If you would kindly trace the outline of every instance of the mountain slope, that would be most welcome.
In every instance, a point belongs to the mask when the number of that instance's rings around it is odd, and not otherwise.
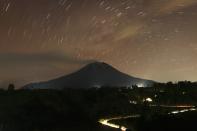
[[[153,81],[147,80],[142,79],[133,77],[128,75],[121,72],[109,65],[105,63],[98,62],[94,62],[94,63],[89,64],[78,71],[68,75],[52,80],[45,82],[35,83],[26,85],[24,88],[33,89],[62,89],[67,87],[76,88],[82,88],[99,87],[103,86],[116,87],[127,87],[133,85],[143,85],[145,86],[150,85],[154,83]]]

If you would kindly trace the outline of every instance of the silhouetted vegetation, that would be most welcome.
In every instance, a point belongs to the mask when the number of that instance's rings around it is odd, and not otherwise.
[[[159,123],[167,119],[172,120],[164,115],[170,111],[175,109],[173,108],[169,109],[167,108],[163,109],[160,105],[197,105],[197,83],[193,83],[185,81],[186,82],[171,83],[173,82],[163,83],[158,83],[151,87],[145,88],[139,88],[135,85],[134,88],[127,87],[113,88],[106,87],[100,88],[78,89],[74,89],[68,88],[64,90],[14,90],[14,84],[9,85],[8,91],[0,90],[0,131],[56,131],[75,130],[98,131],[104,131],[115,130],[103,126],[98,123],[98,119],[117,116],[121,116],[135,114],[142,114],[139,119],[126,120],[125,122],[121,121],[120,123],[129,126],[133,129],[143,130],[147,128],[153,129],[150,125],[156,122]],[[145,99],[150,97],[153,101],[149,104]],[[150,105],[158,105],[155,107],[150,107]]]
[[[3,127],[0,127],[2,131],[53,131],[86,129],[87,130],[100,130],[100,128],[105,131],[105,127],[104,129],[100,127],[97,122],[99,118],[112,116],[115,115],[125,114],[129,113],[133,110],[130,105],[125,95],[118,92],[120,91],[115,89],[109,88],[105,88],[99,89],[93,88],[95,89],[82,90],[84,89],[75,89],[77,90],[68,89],[63,91],[51,90],[16,90],[11,92],[9,91],[0,91],[0,125]],[[128,108],[122,108],[126,106]]]
[[[8,91],[13,91],[15,88],[14,84],[9,84],[8,87]]]

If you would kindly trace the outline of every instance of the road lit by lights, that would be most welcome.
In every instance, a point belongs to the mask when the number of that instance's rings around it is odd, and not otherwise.
[[[182,113],[190,111],[196,111],[197,109],[195,108],[189,108],[191,109],[186,109],[173,111],[167,114],[175,114]]]
[[[167,108],[195,108],[195,106],[189,105],[149,105],[152,107],[158,107],[156,106]]]
[[[131,118],[138,118],[141,116],[139,115],[132,115],[130,116],[118,117],[106,119],[100,119],[99,122],[100,123],[106,126],[107,126],[118,129],[119,127],[122,131],[126,131],[127,128],[126,127],[111,123],[109,121],[113,120],[117,120]]]
[[[99,120],[99,122],[100,123],[107,126],[114,128],[120,128],[120,126],[115,124],[114,124],[107,122],[111,119],[103,119]]]
[[[127,129],[126,127],[122,126],[112,123],[111,123],[108,121],[114,120],[118,120],[130,118],[138,118],[141,116],[137,114],[138,115],[133,115],[121,117],[117,117],[106,119],[100,119],[98,122],[106,126],[113,127],[111,128],[121,129],[121,131],[126,131]],[[196,110],[195,106],[183,105],[176,105],[172,106],[168,105],[160,105],[160,107],[169,108],[169,107],[172,108],[190,108],[188,109],[178,110],[172,111],[168,113],[169,115],[173,114],[177,114],[191,111],[196,111],[197,109]],[[152,101],[151,97],[149,100],[147,97],[146,101],[152,102]],[[153,107],[156,106],[158,105],[156,105],[149,105]]]

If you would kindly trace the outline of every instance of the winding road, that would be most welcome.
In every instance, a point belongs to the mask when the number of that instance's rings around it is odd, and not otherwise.
[[[108,126],[112,128],[121,129],[122,131],[126,131],[127,129],[127,127],[126,127],[112,123],[111,123],[108,121],[115,120],[119,120],[131,118],[138,118],[141,116],[138,114],[134,114],[136,115],[122,116],[112,118],[104,119],[99,119],[101,120],[97,121],[103,125]],[[196,111],[197,109],[196,110],[195,106],[181,105],[176,106],[160,105],[160,107],[167,108],[186,108],[188,109],[177,110],[169,112],[168,115],[172,114],[176,114],[192,111]],[[151,105],[153,106],[149,106],[152,107],[154,106],[154,107],[157,105]]]
[[[121,116],[107,119],[100,119],[99,122],[100,123],[106,126],[108,126],[114,128],[121,129],[122,131],[126,131],[127,128],[126,127],[111,123],[108,121],[115,120],[119,120],[131,118],[138,118],[141,116],[137,114],[135,115],[126,116],[120,117]]]

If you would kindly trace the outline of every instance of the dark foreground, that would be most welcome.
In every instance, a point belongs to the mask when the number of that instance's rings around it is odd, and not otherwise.
[[[142,125],[144,126],[139,126],[139,131],[196,131],[197,129],[197,123],[196,125],[197,119],[197,112],[187,112],[189,113],[184,113],[176,115],[164,116],[159,117],[147,122],[142,122]]]
[[[16,90],[0,91],[0,131],[117,131],[121,129],[115,129],[99,124],[98,120],[102,118],[111,118],[115,116],[123,116],[135,114],[139,114],[142,116],[138,119],[114,121],[121,125],[125,126],[134,131],[174,131],[179,130],[188,131],[196,131],[197,129],[196,123],[197,119],[197,112],[193,111],[193,112],[182,113],[174,115],[167,115],[167,112],[175,109],[166,109],[151,107],[146,103],[143,102],[144,98],[149,97],[153,98],[157,92],[158,98],[153,99],[152,103],[157,105],[162,104],[180,104],[184,97],[184,104],[189,103],[195,105],[197,99],[195,95],[196,90],[191,91],[187,89],[186,90],[178,92],[175,89],[176,96],[172,97],[174,92],[170,89],[170,93],[159,90],[151,89],[143,89],[113,88],[94,88],[90,89],[68,89],[59,91],[55,90]],[[184,95],[187,93],[188,91],[188,95]],[[181,95],[185,96],[180,97]]]
[[[143,117],[136,119],[129,119],[113,121],[112,122],[117,124],[120,125],[124,125],[129,128],[129,131],[196,131],[197,129],[196,120],[197,122],[197,112],[195,111],[190,111],[192,112],[183,113],[175,115],[160,115],[152,116],[152,118],[144,119]]]
[[[126,114],[130,112],[134,112],[135,108],[132,108],[124,94],[118,92],[118,90],[110,89],[90,89],[86,90],[82,89],[72,90],[73,89],[68,89],[63,91],[51,90],[36,90],[32,91],[28,90],[21,90],[13,91],[15,90],[7,91],[0,91],[0,131],[69,131],[76,131],[80,130],[91,131],[114,131],[114,129],[102,125],[97,121],[101,118],[116,115]],[[120,105],[127,107],[128,108],[120,108]]]

